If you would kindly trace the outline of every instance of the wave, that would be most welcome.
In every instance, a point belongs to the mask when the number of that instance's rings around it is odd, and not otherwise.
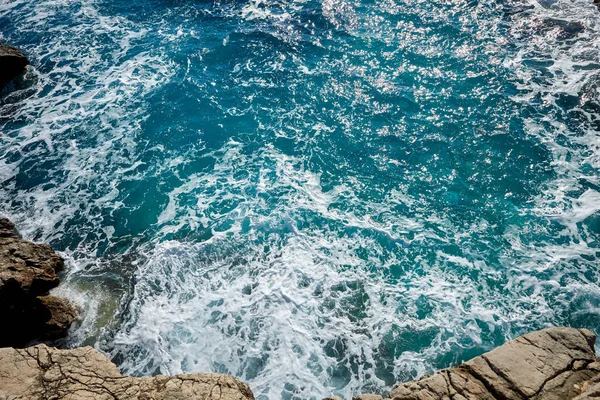
[[[347,397],[358,392],[383,391],[391,385],[467,359],[531,329],[559,323],[596,329],[600,296],[596,264],[598,239],[598,110],[597,10],[591,2],[450,2],[388,1],[372,3],[354,1],[146,2],[41,0],[32,2],[13,1],[0,6],[0,38],[24,47],[33,61],[25,87],[0,102],[0,211],[15,220],[26,238],[51,242],[66,257],[69,266],[63,289],[85,308],[83,321],[69,336],[69,345],[91,344],[109,354],[123,372],[135,375],[207,371],[231,373],[249,382],[258,399],[322,398],[334,393]]]

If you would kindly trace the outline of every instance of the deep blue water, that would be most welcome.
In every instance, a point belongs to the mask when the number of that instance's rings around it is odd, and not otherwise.
[[[386,390],[394,383],[463,361],[524,332],[552,325],[584,326],[600,334],[599,242],[600,238],[600,12],[590,1],[356,0],[252,1],[0,0],[0,39],[21,47],[31,57],[32,69],[0,96],[0,213],[14,219],[26,238],[49,242],[67,258],[68,266],[61,291],[85,308],[83,321],[72,329],[67,345],[93,344],[110,356],[123,372],[136,375],[206,371],[228,372],[248,381],[258,399],[318,399],[333,393],[343,395]]]

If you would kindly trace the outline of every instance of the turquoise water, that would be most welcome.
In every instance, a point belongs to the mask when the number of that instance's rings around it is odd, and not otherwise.
[[[93,344],[110,356],[123,372],[136,375],[206,371],[228,372],[248,381],[258,399],[309,399],[386,390],[394,383],[463,361],[524,332],[552,325],[586,327],[600,334],[599,240],[600,236],[600,14],[589,1],[335,0],[168,1],[164,0],[1,0],[0,5],[0,38],[26,50],[34,67],[0,96],[0,213],[14,219],[26,238],[50,242],[69,262],[61,291],[84,307],[83,321],[72,329],[67,345]]]

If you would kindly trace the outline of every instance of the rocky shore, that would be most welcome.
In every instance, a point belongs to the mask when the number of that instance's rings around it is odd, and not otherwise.
[[[600,397],[600,365],[594,353],[595,335],[585,329],[563,328],[550,328],[522,336],[494,350],[460,365],[414,381],[399,384],[385,397],[374,394],[357,395],[353,400],[518,400],[529,399],[552,400],[592,400]],[[62,351],[41,344],[23,349],[0,348],[0,399],[176,399],[247,400],[255,399],[248,385],[229,375],[209,374],[196,374],[134,378],[121,375],[114,364],[90,346]],[[338,397],[332,397],[324,400],[343,400]]]
[[[551,328],[527,334],[509,342],[498,348],[457,366],[420,379],[416,381],[400,384],[391,391],[390,399],[508,399],[537,399],[554,400],[591,398],[590,392],[579,396],[589,388],[591,379],[600,374],[600,363],[597,362],[594,349],[596,338],[593,333],[585,329],[563,328]]]
[[[49,246],[45,244],[36,244],[21,239],[14,226],[9,220],[2,218],[0,222],[0,320],[7,329],[0,329],[0,347],[22,347],[34,340],[51,340],[65,336],[70,326],[77,316],[77,308],[65,299],[49,295],[49,291],[57,286],[60,281],[56,274],[64,268],[64,260]]]
[[[23,399],[68,399],[72,400],[87,399],[121,399],[125,400],[134,399],[144,400],[161,399],[253,400],[254,397],[248,385],[229,375],[209,374],[197,374],[135,378],[121,375],[114,364],[91,347],[83,347],[70,350],[60,350],[41,344],[24,349],[4,348],[0,350],[0,399],[12,400]]]
[[[115,365],[99,352],[90,347],[60,350],[43,344],[20,348],[34,343],[51,340],[66,335],[70,326],[77,319],[78,309],[66,299],[49,295],[49,290],[58,286],[60,281],[56,274],[64,268],[64,261],[49,245],[32,243],[22,239],[16,231],[13,223],[4,218],[0,218],[0,320],[2,324],[0,333],[0,400],[67,399],[77,400],[82,399],[185,399],[254,400],[253,395],[248,385],[229,375],[209,374],[197,374],[135,378],[121,375]]]
[[[64,260],[47,245],[31,243],[20,238],[12,223],[6,219],[0,219],[0,317],[4,329],[0,330],[0,374],[0,400],[33,399],[175,399],[249,400],[255,399],[248,385],[229,375],[209,374],[194,374],[135,378],[121,375],[114,364],[93,348],[57,349],[40,343],[23,349],[19,347],[65,335],[77,315],[77,309],[68,300],[49,295],[48,291],[60,284],[56,273],[64,267]],[[539,399],[543,400],[594,399],[600,398],[600,364],[594,350],[596,335],[585,329],[557,327],[530,333],[513,340],[491,351],[459,365],[413,381],[397,384],[386,397],[376,394],[357,395],[353,400],[494,400]],[[341,400],[338,396],[324,400]]]
[[[515,339],[489,352],[474,358],[458,366],[440,371],[432,375],[417,380],[399,384],[385,397],[378,395],[359,395],[354,400],[521,400],[529,399],[546,400],[590,400],[600,398],[600,363],[596,357],[594,349],[596,337],[593,333],[585,329],[556,327],[530,333]],[[338,397],[330,400],[340,400]]]

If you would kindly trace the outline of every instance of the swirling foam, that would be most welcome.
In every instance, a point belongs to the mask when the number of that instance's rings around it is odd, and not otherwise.
[[[0,36],[24,47],[34,61],[25,83],[0,103],[1,211],[15,220],[27,238],[52,242],[66,256],[69,267],[62,289],[86,307],[83,322],[70,335],[69,344],[91,343],[111,355],[125,373],[142,374],[212,371],[232,373],[248,381],[258,398],[320,398],[335,393],[348,397],[358,392],[383,391],[392,384],[464,360],[525,331],[556,323],[595,328],[600,304],[597,267],[599,224],[597,56],[598,11],[588,2],[520,3],[473,4],[465,1],[386,1],[368,5],[357,1],[205,3],[41,0],[0,4]]]

